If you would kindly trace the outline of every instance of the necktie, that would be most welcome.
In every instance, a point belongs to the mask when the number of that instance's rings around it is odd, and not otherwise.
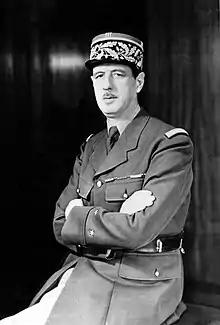
[[[109,130],[109,134],[107,140],[107,151],[109,152],[117,141],[120,135],[120,134],[116,126],[111,126]]]

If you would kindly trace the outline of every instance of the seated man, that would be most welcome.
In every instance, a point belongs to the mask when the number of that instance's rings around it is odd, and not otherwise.
[[[82,145],[80,154],[76,159],[70,180],[57,202],[53,226],[55,236],[58,242],[67,247],[70,253],[68,259],[62,269],[52,276],[32,301],[32,306],[18,314],[0,322],[0,324],[105,325],[151,325],[170,324],[178,320],[186,307],[182,301],[183,287],[183,270],[181,253],[182,235],[190,201],[190,190],[192,182],[192,166],[193,146],[188,134],[184,129],[176,128],[150,116],[138,103],[138,94],[144,85],[143,58],[143,42],[129,35],[114,33],[106,33],[95,37],[92,42],[90,59],[85,64],[90,71],[98,107],[106,118],[106,129],[90,138]]]

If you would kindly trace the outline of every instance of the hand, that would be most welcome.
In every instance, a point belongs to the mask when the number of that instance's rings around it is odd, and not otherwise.
[[[152,192],[147,190],[141,190],[134,192],[122,205],[120,211],[122,213],[127,213],[132,214],[134,213],[142,210],[153,205],[156,198],[157,197],[153,196]]]
[[[73,207],[78,206],[83,206],[83,202],[82,199],[73,199],[75,200],[71,200],[68,204],[65,210],[65,218],[67,218],[69,214]]]

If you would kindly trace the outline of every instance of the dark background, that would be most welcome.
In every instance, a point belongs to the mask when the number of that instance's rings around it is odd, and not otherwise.
[[[212,0],[181,1],[177,0],[150,0],[134,2],[109,0],[78,1],[56,0],[0,0],[0,90],[1,192],[0,218],[1,222],[0,245],[1,250],[0,285],[0,317],[8,316],[25,308],[45,280],[60,266],[66,251],[55,241],[52,230],[52,223],[55,203],[66,184],[71,173],[74,160],[80,145],[88,136],[104,127],[104,120],[96,105],[89,74],[82,64],[88,58],[91,39],[99,33],[115,31],[129,33],[143,40],[145,47],[145,62],[144,69],[147,74],[146,84],[139,101],[151,114],[177,126],[186,128],[190,133],[195,145],[195,156],[194,167],[195,179],[192,191],[192,201],[186,228],[184,265],[186,276],[184,297],[187,302],[220,308],[220,215],[219,195],[220,191],[220,108],[220,78],[219,2]]]

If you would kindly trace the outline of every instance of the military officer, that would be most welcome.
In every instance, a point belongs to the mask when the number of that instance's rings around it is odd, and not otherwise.
[[[51,277],[33,300],[28,310],[45,311],[40,324],[53,325],[151,325],[170,324],[177,321],[186,308],[182,300],[183,289],[182,236],[190,201],[190,190],[193,178],[192,169],[193,146],[187,131],[165,123],[149,115],[138,103],[138,94],[144,85],[143,58],[143,43],[133,36],[117,33],[107,33],[96,36],[92,41],[90,58],[85,65],[91,72],[91,77],[98,106],[106,118],[106,129],[95,135],[90,136],[81,148],[81,152],[76,159],[69,182],[57,202],[53,224],[54,233],[58,242],[67,247],[70,253],[62,269]]]

